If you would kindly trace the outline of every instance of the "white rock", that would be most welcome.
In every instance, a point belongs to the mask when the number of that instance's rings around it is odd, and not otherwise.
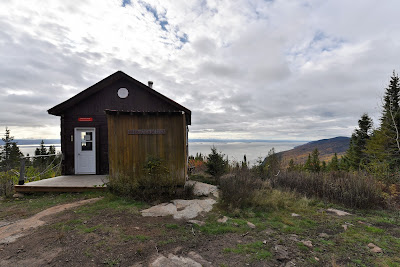
[[[300,217],[300,215],[295,213],[292,213],[291,216],[294,217]]]
[[[217,222],[222,223],[226,223],[228,221],[228,217],[227,216],[223,216],[223,218],[218,219]]]
[[[205,222],[204,221],[194,220],[189,220],[188,223],[195,224],[199,226],[201,226],[205,225]]]
[[[173,215],[174,219],[192,219],[196,217],[197,217],[200,212],[204,211],[203,209],[198,203],[194,202],[187,206],[182,210],[178,211],[177,213]]]
[[[329,236],[329,235],[325,233],[321,233],[320,232],[319,237],[324,238],[328,238]]]
[[[212,263],[205,260],[202,256],[195,252],[194,251],[190,251],[188,254],[188,258],[189,257],[193,260],[201,264],[201,266],[206,267],[212,267]]]
[[[142,216],[147,217],[160,217],[164,216],[173,215],[177,213],[177,209],[175,205],[171,203],[164,203],[157,205],[145,210],[142,210],[141,212]]]
[[[171,254],[169,254],[168,257],[175,265],[170,265],[173,266],[177,266],[194,267],[201,267],[203,266],[199,263],[190,258],[184,257],[179,257],[175,255]]]
[[[14,195],[13,193],[13,198],[23,198],[24,196],[24,194],[20,193],[15,193]]]
[[[327,208],[327,212],[340,216],[344,216],[351,215],[350,213],[343,211],[335,209],[329,208],[328,210]]]
[[[252,223],[250,222],[247,222],[247,225],[251,228],[253,229],[257,227]]]
[[[217,202],[213,199],[204,199],[202,200],[198,199],[192,200],[175,200],[171,203],[163,203],[141,211],[142,216],[153,217],[159,217],[172,215],[176,219],[192,219],[198,216],[202,212],[207,212],[211,211],[213,206]]]
[[[383,252],[381,248],[372,243],[369,243],[367,246],[369,247],[371,252],[376,253],[381,253]]]
[[[305,240],[301,241],[304,245],[310,248],[314,247],[313,246],[311,241],[303,241]]]
[[[217,187],[213,185],[208,184],[195,181],[187,181],[185,185],[192,186],[193,186],[193,194],[197,196],[208,196],[212,193],[215,197],[214,193],[218,191]]]

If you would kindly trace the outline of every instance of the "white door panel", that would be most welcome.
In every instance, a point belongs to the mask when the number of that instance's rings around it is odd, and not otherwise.
[[[96,155],[95,149],[96,145],[95,138],[95,128],[75,128],[75,174],[96,174],[96,159],[95,155]]]

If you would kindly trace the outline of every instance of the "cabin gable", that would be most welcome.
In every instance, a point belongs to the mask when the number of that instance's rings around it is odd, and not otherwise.
[[[63,174],[77,174],[74,163],[76,156],[76,133],[77,129],[92,129],[96,142],[94,147],[96,155],[96,174],[108,174],[109,170],[108,139],[108,125],[105,110],[121,112],[148,113],[178,113],[183,114],[185,121],[185,131],[187,131],[187,125],[191,125],[191,111],[124,73],[119,71],[63,102],[48,110],[48,113],[54,115],[61,117],[61,148],[63,155],[63,161],[62,170]],[[118,90],[125,87],[128,91],[128,96],[122,98],[118,96]]]

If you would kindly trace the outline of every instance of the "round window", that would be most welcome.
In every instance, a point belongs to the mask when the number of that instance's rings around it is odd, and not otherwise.
[[[120,88],[118,91],[118,96],[121,98],[125,98],[129,95],[129,91],[125,88]]]

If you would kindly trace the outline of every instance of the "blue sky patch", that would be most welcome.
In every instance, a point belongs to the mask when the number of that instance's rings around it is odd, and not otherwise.
[[[188,41],[188,36],[185,32],[182,37],[178,37],[181,42],[183,43],[187,43],[189,40]]]
[[[122,0],[122,6],[125,7],[127,5],[131,5],[131,1],[129,0]]]
[[[166,20],[162,21],[159,22],[162,29],[162,30],[167,31],[166,26],[167,24],[168,26],[168,21],[164,21]]]

